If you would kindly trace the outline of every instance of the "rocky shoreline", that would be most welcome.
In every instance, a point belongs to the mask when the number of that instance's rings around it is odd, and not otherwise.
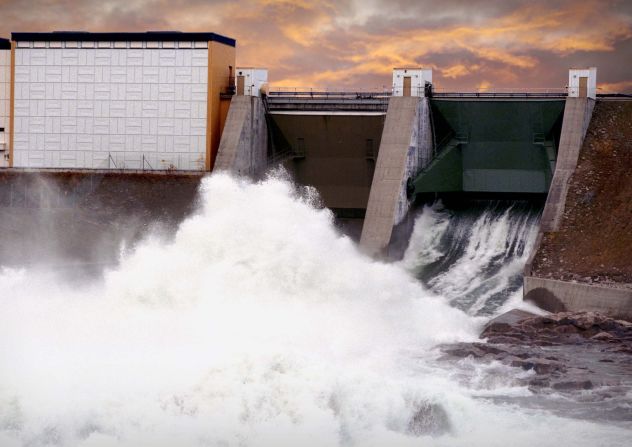
[[[443,361],[452,361],[467,358],[486,363],[497,362],[510,367],[519,368],[528,374],[518,375],[517,382],[536,394],[560,394],[577,397],[583,394],[589,394],[589,401],[598,403],[611,401],[608,413],[618,420],[632,421],[632,407],[627,396],[632,395],[632,322],[617,320],[595,312],[565,312],[541,316],[518,310],[513,310],[490,321],[481,334],[481,342],[445,345],[441,347]]]

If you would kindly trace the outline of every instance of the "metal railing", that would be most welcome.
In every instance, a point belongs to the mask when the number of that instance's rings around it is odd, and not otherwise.
[[[228,76],[228,87],[226,87],[222,93],[229,95],[234,95],[236,92],[236,85],[235,78],[234,76],[230,76],[229,78]]]
[[[354,90],[339,88],[322,88],[300,87],[274,87],[267,93],[271,98],[280,97],[307,98],[334,99],[340,100],[351,99],[361,99],[388,98],[392,95],[391,91],[383,88],[352,89]]]
[[[365,88],[357,89],[322,87],[318,88],[308,87],[288,87],[280,86],[272,88],[269,92],[270,98],[290,98],[347,100],[368,99],[387,99],[393,96],[401,96],[409,93],[400,86],[396,86],[376,88]],[[566,97],[568,93],[566,87],[558,88],[492,88],[483,87],[458,91],[453,89],[439,88],[432,86],[419,86],[410,88],[410,96],[449,97],[511,97],[520,98],[543,97]]]
[[[470,90],[456,91],[451,89],[437,88],[433,88],[432,92],[432,96],[437,97],[481,97],[498,98],[502,97],[517,98],[550,97],[560,98],[568,95],[566,88],[478,88]]]
[[[182,170],[203,171],[205,167],[203,158],[201,157],[195,161],[186,159],[183,160],[183,154],[179,153],[165,153],[159,152],[147,154],[141,153],[139,159],[125,160],[126,152],[108,152],[107,158],[102,161],[100,166],[94,166],[95,169],[107,169],[117,171],[171,171]]]

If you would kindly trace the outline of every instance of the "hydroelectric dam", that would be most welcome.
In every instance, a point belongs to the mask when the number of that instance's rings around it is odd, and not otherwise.
[[[402,445],[489,446],[627,445],[631,431],[632,261],[632,208],[632,100],[598,95],[596,68],[570,69],[552,89],[444,91],[435,84],[431,68],[393,68],[390,86],[371,90],[270,87],[267,69],[236,65],[236,40],[214,33],[158,32],[124,33],[13,33],[0,47],[0,446],[280,446],[398,446]]]
[[[275,166],[283,166],[296,184],[315,188],[322,206],[331,209],[366,254],[384,258],[402,258],[412,233],[414,217],[411,208],[440,199],[448,204],[466,198],[545,202],[533,255],[546,234],[556,232],[563,217],[568,189],[596,102],[608,100],[597,96],[596,69],[571,69],[559,88],[484,92],[448,92],[435,89],[430,68],[394,68],[391,88],[369,91],[269,88],[267,69],[235,66],[235,40],[212,33],[95,33],[57,32],[49,33],[13,33],[12,39],[0,42],[0,67],[3,71],[0,131],[2,197],[7,217],[5,234],[19,233],[15,209],[33,207],[66,216],[63,226],[92,221],[86,216],[77,217],[77,209],[92,202],[95,210],[103,200],[131,213],[136,222],[151,222],[154,215],[170,215],[170,200],[178,200],[178,217],[194,207],[190,188],[208,171],[222,171],[258,179]],[[629,317],[631,297],[629,288],[601,288],[598,293],[610,297],[599,301],[585,297],[593,293],[595,285],[554,283],[550,279],[531,277],[531,260],[526,267],[525,296],[550,309],[595,309]],[[150,195],[151,206],[144,211],[147,178],[163,192]],[[9,257],[21,257],[14,237],[3,242]],[[118,243],[115,237],[109,247],[113,254]],[[23,248],[33,241],[17,243]]]

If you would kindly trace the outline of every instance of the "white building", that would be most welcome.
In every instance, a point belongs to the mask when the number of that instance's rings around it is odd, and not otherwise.
[[[597,86],[597,68],[592,66],[591,68],[579,69],[569,69],[568,97],[588,97],[596,100]]]
[[[211,170],[221,133],[222,94],[229,90],[235,64],[235,40],[212,33],[150,32],[144,33],[110,33],[55,32],[51,33],[12,33],[14,59],[13,74],[13,134],[10,138],[10,165],[14,167],[43,168],[178,170]]]
[[[9,166],[9,161],[10,155],[9,151],[10,113],[11,65],[11,42],[5,39],[0,39],[0,168]]]
[[[432,69],[418,68],[395,68],[393,71],[393,87],[392,96],[416,96],[421,97],[425,96],[426,85],[432,85]]]
[[[237,67],[236,71],[235,90],[237,95],[255,96],[260,97],[262,92],[265,93],[268,87],[268,70],[266,69],[249,67]]]

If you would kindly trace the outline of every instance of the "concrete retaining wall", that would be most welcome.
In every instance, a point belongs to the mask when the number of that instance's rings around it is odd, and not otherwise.
[[[632,321],[632,289],[615,288],[541,278],[528,276],[524,278],[524,299],[532,301],[543,309],[554,312],[567,311],[596,311],[615,317]]]
[[[176,231],[180,222],[197,208],[197,192],[205,173],[177,172],[148,172],[140,173],[104,171],[30,171],[18,169],[0,170],[0,265],[15,266],[42,264],[55,269],[70,265],[69,271],[78,277],[84,269],[92,265],[114,264],[119,260],[122,246],[130,249],[150,231],[157,231],[165,237]]]
[[[268,137],[264,105],[261,98],[250,96],[234,96],[231,101],[219,148],[214,170],[225,170],[238,175],[245,175],[255,177],[262,175],[267,165],[267,143]]]
[[[432,135],[429,117],[429,106],[427,98],[409,97],[394,97],[390,99],[375,172],[373,178],[360,244],[361,248],[371,254],[384,254],[390,242],[394,226],[402,222],[409,209],[409,200],[406,193],[407,180],[430,162],[432,151]]]

